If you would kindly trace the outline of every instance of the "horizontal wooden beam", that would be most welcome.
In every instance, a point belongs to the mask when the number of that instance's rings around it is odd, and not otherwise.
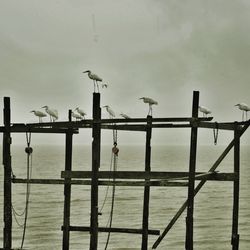
[[[169,181],[173,180],[187,180],[188,176],[189,176],[189,172],[157,172],[129,171],[99,171],[98,176],[99,179],[113,179],[111,178],[120,179],[157,179]],[[229,173],[207,172],[196,172],[196,176],[195,179],[198,180],[210,180],[233,181],[237,177],[235,173]],[[64,178],[91,178],[93,172],[89,171],[62,171],[61,173],[61,177]]]
[[[10,132],[13,133],[23,133],[27,132],[36,133],[51,133],[60,134],[64,134],[68,132],[68,128],[59,128],[49,127],[51,128],[45,127],[30,127],[24,124],[13,124],[10,128]],[[72,130],[73,135],[74,134],[79,134],[78,129],[74,128]],[[5,127],[1,126],[0,128],[0,132],[4,132],[5,131]]]
[[[165,186],[172,187],[186,187],[188,184],[188,182],[167,181],[120,181],[114,180],[116,181],[110,180],[102,181],[98,180],[98,185],[103,186],[143,186],[154,186],[161,187]],[[25,184],[23,183],[38,184],[46,184],[50,185],[51,184],[55,185],[60,184],[64,184],[69,183],[73,185],[91,185],[91,180],[75,180],[63,179],[31,179],[29,180],[25,179],[15,178],[11,181],[14,183]]]
[[[79,121],[74,121],[68,122],[70,121],[52,122],[36,123],[32,123],[26,124],[30,127],[45,127],[49,126],[56,127],[61,127],[68,128],[66,127],[76,128],[91,127],[93,123],[111,124],[118,123],[147,123],[147,118],[131,118],[129,119],[103,119],[95,121],[91,119],[87,119]],[[193,117],[171,117],[169,118],[152,118],[152,123],[177,122],[189,122],[193,121]],[[212,117],[207,117],[209,118],[201,117],[196,120],[201,121],[210,121],[214,118]]]
[[[207,122],[199,122],[198,127],[203,128],[217,129],[224,130],[234,130],[235,128],[235,124],[233,123],[223,123]]]
[[[104,232],[109,233],[107,232],[118,233],[137,234],[142,234],[142,229],[123,228],[115,228],[99,227],[98,230],[100,232]],[[70,226],[69,229],[69,231],[87,232],[89,232],[90,231],[90,227],[80,226]],[[160,235],[160,230],[148,230],[148,233],[151,235]],[[64,230],[64,228],[62,225],[61,230]]]

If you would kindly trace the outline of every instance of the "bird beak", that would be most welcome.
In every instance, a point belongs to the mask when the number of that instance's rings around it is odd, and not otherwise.
[[[90,71],[86,70],[88,71],[81,72],[84,73],[88,73]]]
[[[43,108],[47,107],[45,106],[41,107]]]
[[[139,100],[144,98],[142,97],[140,98],[139,99]]]

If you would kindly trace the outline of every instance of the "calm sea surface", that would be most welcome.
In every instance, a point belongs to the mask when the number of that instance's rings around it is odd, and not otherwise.
[[[196,250],[222,250],[230,249],[232,208],[232,183],[226,182],[211,182],[205,184],[195,199],[194,237]],[[62,235],[61,228],[63,220],[63,185],[31,185],[31,191],[29,213],[25,244],[26,249],[48,250],[61,249]],[[163,230],[185,200],[187,193],[187,187],[151,187],[150,206],[150,228]],[[119,227],[140,228],[142,219],[143,188],[117,187],[114,212],[113,227]],[[240,237],[240,250],[250,250],[250,147],[241,146],[241,183],[239,229]],[[32,178],[60,178],[61,173],[64,169],[64,147],[58,146],[33,146],[33,161]],[[188,171],[189,148],[185,146],[154,146],[152,150],[152,171]],[[90,219],[90,188],[86,186],[72,186],[72,202],[71,225],[88,226]],[[120,151],[118,163],[118,170],[144,170],[144,146],[125,146],[119,145]],[[162,250],[166,249],[175,250],[184,249],[186,210],[157,249]],[[197,171],[207,171],[223,151],[225,147],[221,146],[202,146],[198,148],[197,165]],[[140,249],[141,235],[121,234],[111,234],[109,249]],[[87,146],[75,146],[73,154],[73,170],[91,170],[91,148]],[[12,154],[13,172],[19,178],[26,176],[26,155],[22,146],[12,146]],[[89,234],[81,232],[71,232],[70,245],[72,250],[83,249],[89,249]],[[13,207],[20,212],[24,209],[26,188],[24,184],[13,184]],[[110,166],[111,147],[102,146],[101,170],[108,170]],[[99,226],[106,226],[110,210],[111,196],[110,192],[99,222]],[[20,247],[22,231],[13,220],[13,247]],[[233,157],[231,152],[217,170],[230,172],[233,168]],[[0,207],[3,203],[3,167],[0,171]],[[107,233],[99,233],[99,249],[104,249]],[[2,246],[3,213],[0,212],[0,241]],[[106,187],[100,187],[100,207],[104,197]],[[149,236],[149,244],[151,247],[158,236]]]

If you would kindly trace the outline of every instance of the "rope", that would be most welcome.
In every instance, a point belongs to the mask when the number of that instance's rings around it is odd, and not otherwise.
[[[101,207],[99,211],[99,213],[102,213],[102,211],[106,203],[108,195],[109,187],[109,185],[108,185],[105,192],[105,196]],[[110,167],[109,171],[111,172],[113,163],[113,152],[111,152],[111,160]],[[110,178],[109,179],[110,181]]]
[[[21,245],[20,249],[24,249],[23,248],[25,237],[27,225],[28,211],[29,206],[30,188],[30,183],[29,181],[31,177],[32,171],[32,154],[33,150],[30,146],[31,140],[31,133],[27,133],[26,131],[26,136],[27,148],[26,146],[25,151],[27,154],[27,177],[26,194],[26,198],[25,211],[25,215],[23,227],[23,233],[22,238]]]
[[[218,127],[218,123],[216,121],[215,123],[215,128],[213,128],[214,143],[214,145],[217,145],[218,135],[218,131],[219,131]]]
[[[104,250],[108,250],[107,249],[109,243],[111,232],[112,223],[113,219],[114,208],[115,198],[115,187],[116,189],[115,180],[115,176],[113,176],[112,196],[111,201],[111,208],[109,217],[108,221],[106,225],[106,228],[109,228],[107,240],[106,239],[106,244]],[[113,164],[113,169],[114,173],[117,169],[118,155],[119,150],[117,147],[117,130],[114,129],[113,132],[113,145],[114,145],[112,149],[112,156],[111,161]],[[111,165],[112,167],[112,164]]]

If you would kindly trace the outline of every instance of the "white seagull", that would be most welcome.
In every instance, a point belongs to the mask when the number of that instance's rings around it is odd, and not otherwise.
[[[84,120],[86,115],[87,115],[83,110],[78,107],[74,110],[76,110],[81,117],[82,115],[82,117]]]
[[[88,77],[93,80],[94,86],[94,93],[95,91],[95,86],[97,87],[98,93],[99,91],[99,87],[98,82],[102,82],[104,80],[97,75],[93,73],[89,70],[87,70],[82,73],[88,73]],[[105,83],[103,83],[102,86],[103,89],[105,87],[106,89],[108,85]]]
[[[235,105],[236,106],[241,110],[242,110],[242,119],[244,122],[244,114],[245,112],[246,119],[247,121],[247,112],[250,111],[250,109],[248,105],[244,103],[240,103]]]
[[[45,110],[50,116],[50,122],[53,122],[51,121],[55,122],[58,118],[58,111],[55,109],[49,108],[48,106],[44,106],[41,108],[45,108]]]
[[[34,115],[38,117],[39,119],[39,123],[43,122],[42,121],[42,117],[46,117],[47,115],[44,113],[40,111],[33,110],[29,112],[34,113]]]
[[[207,117],[208,114],[211,114],[211,111],[207,108],[203,106],[199,106],[199,111],[203,113],[203,117]]]
[[[129,119],[132,118],[127,115],[123,113],[121,113],[120,116],[126,119]]]
[[[114,118],[115,116],[115,112],[107,105],[102,107],[107,109],[105,110],[108,112],[109,116],[109,118]]]
[[[77,120],[82,120],[83,117],[79,114],[77,114],[72,111],[71,114],[71,116],[75,118],[77,122]]]
[[[149,105],[149,110],[148,115],[150,115],[150,113],[152,117],[152,105],[158,105],[158,102],[152,99],[153,98],[146,97],[142,97],[138,99],[142,99],[144,103],[148,103]]]

